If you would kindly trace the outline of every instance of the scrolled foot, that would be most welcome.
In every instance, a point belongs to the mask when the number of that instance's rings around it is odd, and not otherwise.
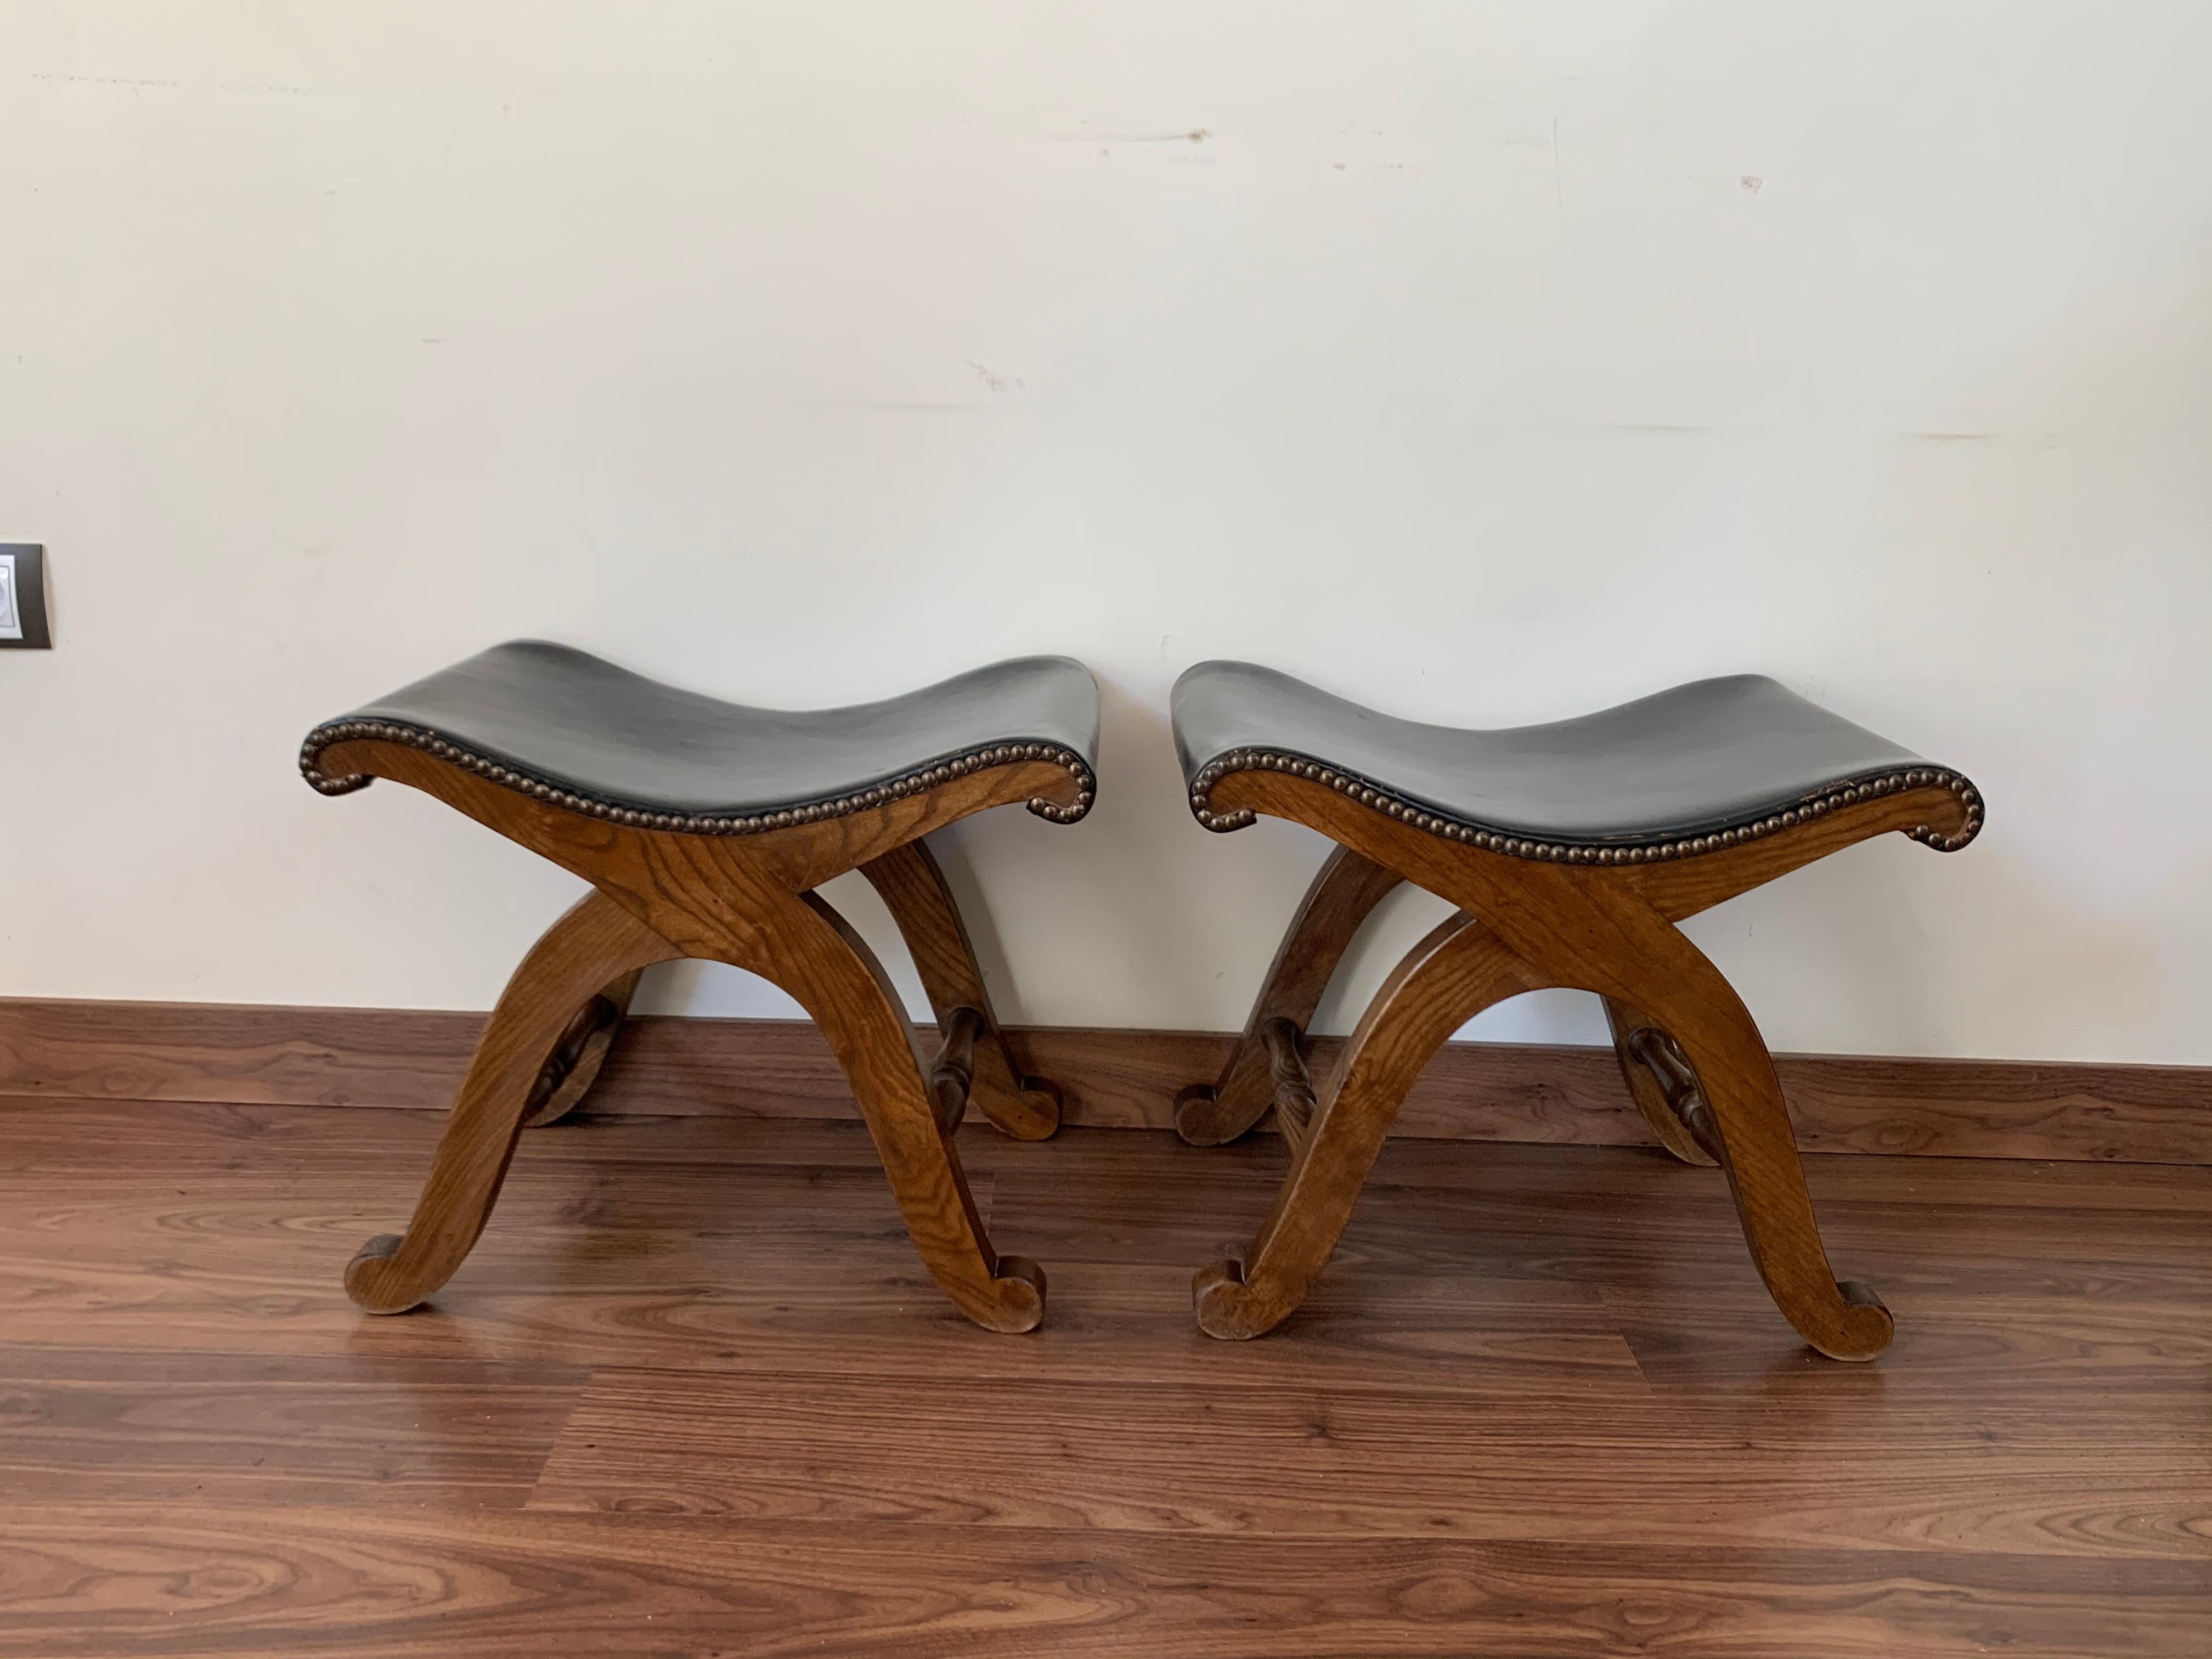
[[[1057,1131],[1062,1121],[1063,1097],[1059,1085],[1040,1077],[1020,1077],[1018,1096],[1025,1109],[1024,1116],[1000,1126],[1012,1138],[1028,1142],[1050,1139]]]
[[[403,1235],[384,1234],[369,1238],[349,1264],[344,1275],[344,1286],[351,1301],[371,1314],[387,1315],[404,1313],[420,1304],[423,1297],[406,1291],[396,1284],[392,1265],[404,1242]]]
[[[999,1334],[1022,1334],[1036,1329],[1042,1321],[1047,1295],[1046,1276],[1041,1266],[1031,1259],[1015,1255],[998,1257],[997,1270],[992,1282],[993,1299],[982,1310],[969,1312],[976,1324]]]
[[[1873,1287],[1854,1281],[1840,1281],[1836,1287],[1845,1309],[1832,1336],[1818,1337],[1807,1333],[1808,1343],[1827,1357],[1844,1361],[1863,1362],[1875,1358],[1888,1346],[1894,1334],[1894,1319]]]
[[[1221,1340],[1246,1340],[1262,1335],[1281,1322],[1290,1310],[1265,1303],[1244,1280],[1244,1264],[1235,1258],[1224,1258],[1200,1271],[1193,1280],[1193,1298],[1197,1323],[1204,1334]]]
[[[976,1067],[970,1098],[981,1113],[998,1131],[1014,1139],[1029,1143],[1048,1139],[1056,1133],[1062,1121],[1062,1095],[1057,1085],[1043,1078],[1024,1075],[1001,1037],[994,1033],[990,1042],[979,1042],[975,1050]]]
[[[1197,1146],[1211,1146],[1226,1144],[1212,1123],[1209,1109],[1216,1100],[1216,1089],[1213,1084],[1200,1083],[1189,1085],[1177,1093],[1174,1107],[1174,1123],[1177,1134],[1187,1144]]]

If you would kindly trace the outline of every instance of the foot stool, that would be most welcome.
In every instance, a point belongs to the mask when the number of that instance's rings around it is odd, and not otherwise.
[[[309,732],[300,761],[307,781],[327,795],[350,793],[380,777],[414,786],[592,883],[593,889],[532,947],[504,990],[477,1045],[407,1233],[371,1239],[347,1269],[348,1294],[370,1312],[395,1313],[416,1305],[449,1279],[483,1231],[522,1128],[571,1109],[589,1087],[642,968],[680,957],[723,961],[764,976],[800,1001],[827,1036],[862,1109],[912,1238],[927,1268],[962,1312],[992,1331],[1025,1332],[1041,1322],[1046,1282],[1034,1262],[994,1254],[969,1194],[952,1138],[969,1099],[1006,1133],[1036,1140],[1058,1127],[1059,1097],[1050,1084],[1023,1076],[1000,1035],[959,914],[923,836],[969,814],[1013,802],[1055,823],[1079,820],[1093,801],[1098,699],[1091,674],[1073,659],[1044,657],[1004,661],[896,699],[830,711],[792,712],[742,707],[675,689],[559,644],[504,643]],[[812,890],[857,867],[882,896],[915,959],[944,1039],[934,1058],[923,1054],[902,1006],[867,945]]]
[[[1339,842],[1291,921],[1236,1048],[1216,1083],[1187,1088],[1176,1102],[1177,1130],[1192,1145],[1217,1146],[1245,1133],[1272,1107],[1291,1152],[1291,1171],[1247,1256],[1202,1270],[1194,1286],[1199,1324],[1217,1338],[1253,1338],[1299,1306],[1328,1260],[1406,1091],[1441,1044],[1481,1009],[1527,990],[1571,986],[1604,997],[1624,1073],[1656,1139],[1679,1158],[1724,1170],[1753,1260],[1778,1308],[1814,1349],[1839,1359],[1870,1359],[1889,1343],[1893,1321],[1871,1289],[1833,1279],[1818,1231],[1779,1083],[1758,1028],[1728,981],[1674,923],[1864,838],[1893,830],[1946,852],[1964,847],[1981,827],[1983,803],[1969,782],[1756,675],[1703,680],[1577,720],[1492,732],[1394,720],[1256,665],[1215,660],[1185,672],[1173,690],[1173,722],[1195,817],[1208,830],[1233,832],[1265,813],[1306,824]],[[1358,1022],[1332,1078],[1316,1091],[1304,1060],[1305,1030],[1352,933],[1400,881],[1412,881],[1459,908],[1397,964]]]

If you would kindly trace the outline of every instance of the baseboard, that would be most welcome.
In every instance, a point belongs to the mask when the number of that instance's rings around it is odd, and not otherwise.
[[[469,1012],[0,998],[0,1098],[90,1098],[443,1109],[462,1075],[483,1016]],[[2212,1067],[1783,1054],[1778,1064],[1805,1150],[2082,1161],[2212,1164]],[[590,1100],[594,1112],[845,1118],[857,1113],[825,1042],[805,1022],[642,1018],[627,1026]],[[1452,1042],[1432,1062],[1409,1097],[1396,1132],[1416,1137],[1604,1145],[1649,1144],[1608,1048]],[[1227,1035],[1121,1029],[1029,1028],[1009,1033],[1028,1069],[1061,1085],[1070,1123],[1164,1127],[1177,1089],[1217,1073],[1231,1040]],[[1317,1041],[1314,1069],[1325,1076],[1341,1043]]]

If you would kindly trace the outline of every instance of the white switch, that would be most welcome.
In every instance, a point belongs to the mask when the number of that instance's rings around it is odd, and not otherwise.
[[[0,553],[0,638],[18,639],[21,638],[21,629],[16,605],[15,554],[12,552]]]

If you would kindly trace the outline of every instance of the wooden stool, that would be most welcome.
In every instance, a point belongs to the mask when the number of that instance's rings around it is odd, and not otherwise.
[[[1046,1283],[1036,1263],[993,1252],[952,1144],[968,1100],[1009,1135],[1042,1139],[1058,1127],[1059,1095],[1050,1084],[1023,1076],[1002,1039],[955,902],[921,837],[969,814],[1016,801],[1055,823],[1082,818],[1093,799],[1098,698],[1088,671],[1064,657],[1007,660],[897,699],[831,711],[793,713],[732,705],[672,688],[554,643],[502,644],[310,732],[300,758],[307,779],[325,794],[348,793],[380,776],[416,787],[593,884],[527,953],[489,1016],[407,1234],[371,1239],[346,1273],[348,1294],[373,1313],[414,1307],[447,1281],[481,1234],[525,1123],[545,1123],[573,1109],[589,1087],[644,967],[682,957],[724,961],[767,977],[800,1001],[827,1036],[860,1103],[917,1250],[956,1306],[987,1329],[1019,1333],[1041,1322]],[[857,866],[882,896],[913,955],[944,1037],[934,1060],[922,1055],[903,1007],[870,949],[812,889]]]
[[[1265,813],[1304,823],[1339,842],[1291,921],[1237,1046],[1216,1083],[1187,1088],[1176,1101],[1177,1130],[1193,1145],[1219,1145],[1245,1133],[1273,1106],[1292,1157],[1289,1174],[1248,1255],[1202,1270],[1194,1286],[1200,1326],[1217,1338],[1252,1338],[1297,1308],[1328,1261],[1406,1091],[1441,1044],[1481,1009],[1527,990],[1571,986],[1603,996],[1625,1076],[1656,1139],[1680,1158],[1724,1169],[1755,1264],[1779,1308],[1812,1346],[1836,1358],[1872,1358],[1890,1341],[1893,1319],[1871,1289],[1834,1280],[1821,1243],[1775,1068],[1752,1018],[1721,973],[1673,924],[1866,837],[1893,830],[1947,852],[1963,847],[1979,830],[1984,807],[1968,782],[1758,676],[1707,679],[1580,719],[1505,731],[1463,730],[1396,720],[1249,663],[1208,662],[1183,674],[1172,696],[1175,730],[1196,817],[1209,830],[1235,831]],[[1340,958],[1361,921],[1403,879],[1459,907],[1397,965],[1360,1019],[1333,1076],[1316,1093],[1304,1056],[1304,1034]]]

